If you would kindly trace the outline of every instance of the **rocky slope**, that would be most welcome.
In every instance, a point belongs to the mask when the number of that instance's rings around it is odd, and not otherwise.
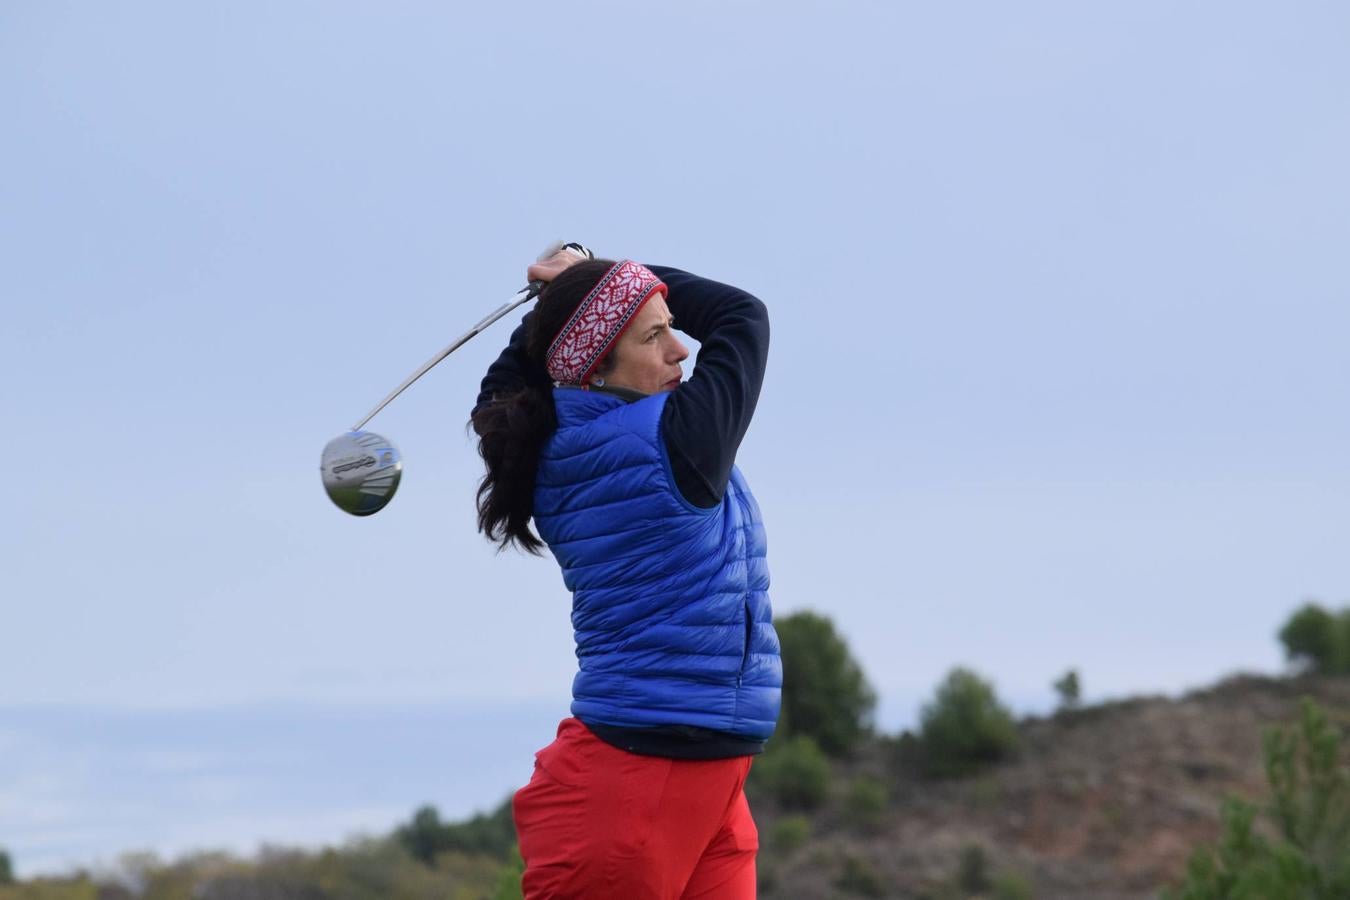
[[[1221,799],[1229,793],[1260,801],[1266,797],[1261,742],[1264,729],[1294,721],[1300,696],[1313,697],[1350,738],[1350,679],[1305,677],[1286,679],[1239,676],[1178,699],[1144,697],[1020,723],[1021,749],[1017,758],[960,781],[933,782],[905,769],[897,740],[877,739],[854,759],[836,766],[834,797],[811,818],[811,840],[788,850],[779,824],[787,814],[762,799],[755,804],[761,835],[761,896],[797,900],[857,896],[906,898],[1035,897],[1044,900],[1145,900],[1177,880],[1194,845],[1216,837]],[[885,782],[890,798],[879,818],[867,823],[848,810],[845,786],[863,776]],[[972,890],[982,879],[989,887]]]

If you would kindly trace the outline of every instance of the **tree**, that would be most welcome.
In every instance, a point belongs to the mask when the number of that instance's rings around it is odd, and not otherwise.
[[[1059,697],[1059,708],[1063,710],[1076,709],[1081,699],[1081,686],[1079,676],[1076,669],[1070,669],[1058,680],[1053,683],[1053,687]]]
[[[999,701],[991,684],[969,669],[957,668],[952,670],[939,686],[934,700],[922,708],[920,739],[923,767],[930,775],[944,777],[968,774],[983,765],[1006,757],[1015,750],[1017,742],[1016,727],[1011,714]]]
[[[12,862],[8,852],[0,847],[0,885],[12,884],[14,880]]]
[[[876,697],[845,642],[827,617],[806,611],[792,614],[774,622],[782,648],[783,672],[783,707],[778,730],[783,737],[809,736],[828,754],[835,756],[847,754],[870,731]]]
[[[409,823],[398,828],[395,833],[396,840],[415,858],[429,865],[433,864],[438,854],[452,850],[473,854],[483,854],[501,858],[508,857],[515,842],[515,834],[509,797],[491,813],[478,813],[465,822],[447,823],[442,821],[436,808],[430,805],[419,808]]]
[[[1278,634],[1285,647],[1287,658],[1321,674],[1350,674],[1350,606],[1336,614],[1315,603],[1309,603],[1294,612]]]
[[[438,810],[433,806],[427,805],[418,809],[409,823],[398,828],[395,833],[397,839],[414,858],[429,865],[433,864],[437,854],[449,848],[445,835],[446,826],[441,822]]]
[[[1265,767],[1271,792],[1269,814],[1276,838],[1266,838],[1254,828],[1257,807],[1233,798],[1226,800],[1221,813],[1222,826],[1218,846],[1197,848],[1188,864],[1185,883],[1176,892],[1164,894],[1168,900],[1240,900],[1245,897],[1266,900],[1342,900],[1350,895],[1350,767],[1340,762],[1340,737],[1317,704],[1305,698],[1297,726],[1267,731],[1264,742]]]

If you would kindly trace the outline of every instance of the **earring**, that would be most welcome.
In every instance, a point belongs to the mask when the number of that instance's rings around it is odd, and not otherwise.
[[[601,377],[597,377],[593,380],[593,384],[597,387],[601,387],[605,386],[605,380]]]

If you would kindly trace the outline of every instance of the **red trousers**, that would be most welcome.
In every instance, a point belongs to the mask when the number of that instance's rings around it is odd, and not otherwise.
[[[758,835],[742,788],[750,767],[750,757],[715,760],[682,760],[633,754],[603,742],[573,717],[560,723],[555,741],[537,754],[532,780],[513,797],[514,820],[525,867],[522,883],[524,900],[753,900],[756,893],[755,869]]]

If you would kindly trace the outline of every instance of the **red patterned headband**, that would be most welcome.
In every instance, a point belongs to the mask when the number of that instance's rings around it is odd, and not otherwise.
[[[643,304],[656,292],[667,295],[667,286],[647,268],[628,259],[615,264],[602,278],[582,302],[550,346],[546,359],[547,371],[556,383],[576,385],[584,383],[630,323]]]

